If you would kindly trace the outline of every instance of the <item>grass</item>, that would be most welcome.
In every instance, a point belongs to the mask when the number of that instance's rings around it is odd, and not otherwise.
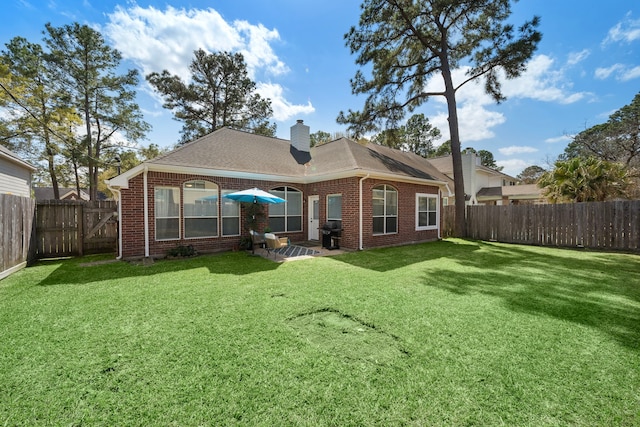
[[[86,266],[100,257],[42,262],[0,281],[0,425],[310,425],[640,425],[640,260],[639,256],[453,240],[377,250],[279,264],[239,252],[160,262],[148,267],[120,262]]]

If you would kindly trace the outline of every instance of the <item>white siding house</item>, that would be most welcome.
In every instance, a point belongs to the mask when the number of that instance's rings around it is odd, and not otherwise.
[[[21,159],[14,153],[0,145],[0,194],[10,194],[25,197],[31,197],[31,175],[35,168],[28,163]]]
[[[541,190],[534,185],[518,185],[518,180],[511,176],[482,165],[481,160],[474,152],[462,153],[462,163],[464,186],[466,198],[466,204],[472,205],[483,204],[503,204],[529,202],[537,201],[542,199]],[[438,170],[453,180],[453,165],[451,156],[440,157],[427,159]],[[449,204],[455,203],[454,197],[450,196],[445,202]]]

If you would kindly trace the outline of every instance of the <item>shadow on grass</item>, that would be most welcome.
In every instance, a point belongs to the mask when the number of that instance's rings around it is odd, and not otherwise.
[[[467,259],[471,258],[473,253],[479,249],[477,245],[461,240],[442,240],[442,241],[423,243],[418,244],[384,248],[371,249],[364,251],[347,253],[332,257],[332,259],[362,268],[380,272],[385,272],[403,268],[414,264],[446,257],[458,259]]]
[[[595,328],[612,336],[624,346],[640,351],[640,257],[633,255],[586,252],[582,251],[474,242],[478,249],[472,257],[452,255],[456,261],[453,268],[443,268],[433,265],[424,276],[423,281],[428,286],[443,289],[458,295],[481,294],[499,298],[506,306],[515,311],[551,317]]]
[[[191,258],[168,260],[160,260],[148,266],[122,261],[118,261],[111,263],[103,263],[97,262],[93,265],[85,265],[96,258],[86,257],[63,260],[42,261],[36,265],[59,264],[59,266],[44,279],[37,284],[43,286],[66,284],[84,284],[111,279],[115,280],[123,278],[146,277],[169,272],[177,272],[203,268],[208,268],[211,274],[232,275],[244,275],[273,270],[277,268],[280,264],[272,262],[261,257],[249,255],[243,252],[227,252],[216,254],[199,256]]]

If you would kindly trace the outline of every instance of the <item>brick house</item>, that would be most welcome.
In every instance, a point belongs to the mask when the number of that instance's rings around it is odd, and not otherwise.
[[[341,248],[354,250],[434,240],[440,237],[440,215],[442,194],[450,195],[449,179],[420,156],[373,144],[361,145],[344,137],[315,147],[310,147],[309,128],[300,119],[291,129],[291,140],[267,137],[227,128],[220,129],[153,160],[146,162],[106,182],[119,201],[120,237],[119,258],[162,257],[170,249],[180,245],[190,245],[201,252],[228,250],[238,247],[242,237],[249,235],[245,224],[246,206],[223,197],[226,193],[257,187],[285,199],[287,203],[264,206],[264,216],[256,228],[260,231],[267,226],[276,234],[289,237],[292,242],[320,240],[320,228],[326,221],[340,221],[342,229]]]

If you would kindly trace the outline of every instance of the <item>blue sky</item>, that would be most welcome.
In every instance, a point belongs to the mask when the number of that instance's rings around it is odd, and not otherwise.
[[[15,36],[22,36],[33,42],[41,42],[45,23],[50,22],[55,26],[76,22],[89,25],[101,31],[109,44],[124,54],[124,67],[140,69],[141,75],[165,69],[185,77],[194,49],[239,51],[244,54],[251,74],[262,96],[271,98],[279,137],[288,139],[290,126],[301,118],[314,131],[343,132],[347,129],[334,121],[341,110],[361,109],[365,97],[352,95],[349,81],[357,70],[354,60],[344,42],[344,34],[359,21],[360,2],[351,0],[336,1],[280,0],[261,1],[235,0],[148,1],[106,0],[4,0],[0,23],[0,42],[2,46]],[[609,114],[629,103],[640,90],[640,4],[629,0],[581,1],[522,0],[513,6],[512,22],[517,25],[536,15],[540,15],[543,38],[523,77],[503,83],[507,101],[499,105],[492,102],[477,85],[467,85],[457,94],[462,146],[491,151],[506,173],[516,175],[528,165],[537,164],[545,167],[561,153],[575,133],[607,120]],[[176,122],[142,78],[138,90],[138,102],[153,129],[142,144],[155,143],[163,147],[173,145],[179,138],[180,123]],[[445,103],[434,97],[419,109],[444,133],[443,141],[448,138]],[[435,75],[428,85],[433,88],[440,86],[441,78]],[[465,73],[463,68],[455,72],[461,76]]]

